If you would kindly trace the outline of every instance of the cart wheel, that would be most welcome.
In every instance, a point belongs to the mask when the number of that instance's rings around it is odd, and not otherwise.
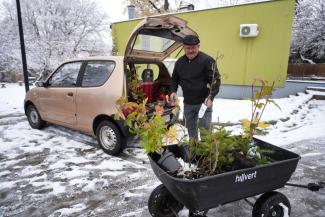
[[[275,191],[271,191],[271,192],[264,193],[261,197],[258,198],[253,207],[252,217],[280,217],[289,216],[291,211],[291,208],[290,203],[286,196],[281,193]]]
[[[162,184],[161,184],[153,190],[149,198],[148,203],[148,207],[150,214],[154,217],[175,217],[179,211],[183,209],[184,205],[177,201],[169,192],[166,187]]]

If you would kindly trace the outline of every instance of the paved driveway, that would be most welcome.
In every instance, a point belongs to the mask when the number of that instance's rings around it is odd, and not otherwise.
[[[60,127],[50,125],[41,131],[35,130],[30,128],[23,113],[17,112],[0,117],[0,142],[1,146],[0,159],[0,216],[108,216],[112,217],[133,216],[149,217],[147,206],[147,200],[153,188],[159,184],[150,168],[147,158],[141,149],[136,147],[129,147],[120,157],[112,157],[103,153],[99,148],[95,139],[77,132]],[[325,180],[325,137],[321,137],[284,146],[284,147],[301,155],[301,160],[291,182],[304,183],[316,180]],[[290,199],[292,207],[292,216],[299,217],[306,217],[325,216],[325,191],[314,193],[301,188],[287,187],[280,190]],[[240,217],[251,216],[251,207],[243,201],[239,201],[211,210],[208,216],[236,216]],[[179,216],[186,216],[187,211],[183,210]],[[135,146],[131,141],[130,145]]]

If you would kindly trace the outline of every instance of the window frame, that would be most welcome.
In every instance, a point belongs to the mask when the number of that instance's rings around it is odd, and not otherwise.
[[[74,61],[72,61],[66,62],[60,65],[50,76],[47,80],[46,83],[45,82],[47,88],[75,88],[79,86],[80,82],[80,76],[82,71],[84,67],[84,61],[78,60]],[[50,83],[49,83],[53,76],[63,67],[68,64],[72,64],[73,63],[81,63],[80,66],[77,77],[76,81],[76,85],[74,86],[65,86],[67,87],[61,86],[51,86]]]
[[[88,60],[84,61],[83,65],[82,66],[82,70],[80,72],[79,84],[78,87],[85,88],[101,87],[101,86],[105,85],[105,84],[111,76],[113,73],[115,69],[117,64],[116,65],[116,61],[112,60],[99,60],[93,59],[95,60]],[[90,62],[110,62],[114,63],[114,67],[113,68],[109,75],[108,75],[106,79],[101,85],[93,86],[82,86],[82,81],[83,81],[86,70],[86,68],[89,63]]]

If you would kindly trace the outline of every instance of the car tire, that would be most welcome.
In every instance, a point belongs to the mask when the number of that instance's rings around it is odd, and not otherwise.
[[[110,155],[116,155],[120,153],[123,149],[125,146],[126,141],[125,137],[122,136],[121,133],[114,123],[110,121],[105,120],[100,122],[96,130],[96,134],[99,146],[103,149],[104,152]]]
[[[31,127],[35,129],[41,129],[45,126],[46,122],[43,120],[42,119],[38,111],[35,106],[31,104],[27,106],[26,113],[28,121]]]
[[[255,217],[279,217],[290,216],[291,210],[291,208],[290,203],[286,196],[281,193],[275,191],[271,191],[271,192],[264,193],[261,197],[258,198],[253,207],[252,216]]]

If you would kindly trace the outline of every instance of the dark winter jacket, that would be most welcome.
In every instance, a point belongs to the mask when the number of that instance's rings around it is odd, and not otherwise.
[[[171,92],[177,92],[178,85],[180,85],[183,91],[184,103],[194,105],[203,103],[205,99],[209,96],[213,100],[216,95],[219,91],[220,83],[220,76],[214,59],[208,55],[200,51],[194,59],[190,60],[185,55],[181,57],[176,61],[172,77],[171,88]],[[213,78],[216,82],[212,87],[210,92],[207,85],[211,83]]]

